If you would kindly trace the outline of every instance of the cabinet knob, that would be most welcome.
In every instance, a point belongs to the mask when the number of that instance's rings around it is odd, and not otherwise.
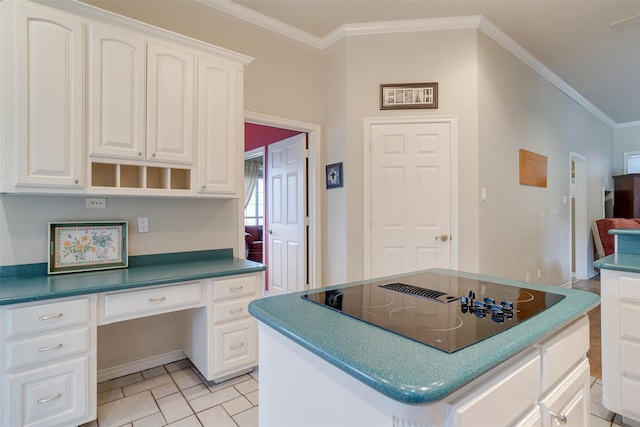
[[[549,413],[551,416],[551,417],[556,419],[559,424],[563,425],[567,423],[567,418],[565,414],[563,413],[556,413],[552,411],[549,411]]]
[[[155,158],[156,157],[156,153],[152,153],[152,157]]]
[[[79,180],[78,179],[74,179],[74,184],[78,184],[79,182]]]
[[[138,157],[142,157],[142,152],[138,152]]]

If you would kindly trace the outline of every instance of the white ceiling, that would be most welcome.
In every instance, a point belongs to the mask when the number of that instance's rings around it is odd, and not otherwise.
[[[510,37],[611,120],[607,122],[618,124],[640,121],[640,0],[414,0],[195,0],[204,4],[208,4],[239,17],[274,29],[283,28],[284,33],[311,44],[316,40],[326,40],[333,31],[346,24],[444,17],[482,15]]]

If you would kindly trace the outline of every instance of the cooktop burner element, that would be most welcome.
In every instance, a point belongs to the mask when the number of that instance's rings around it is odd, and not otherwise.
[[[401,280],[375,281],[342,288],[305,294],[303,298],[331,309],[449,353],[453,352],[499,333],[545,310],[563,299],[563,295],[448,275],[439,273],[424,272],[401,277]]]

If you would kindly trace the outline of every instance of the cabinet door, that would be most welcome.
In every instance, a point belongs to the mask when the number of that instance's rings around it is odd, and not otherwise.
[[[147,47],[148,51],[147,100],[147,152],[146,157],[149,159],[174,162],[193,163],[193,151],[195,122],[194,111],[194,57],[191,53],[172,46],[150,42]]]
[[[95,409],[90,408],[90,400],[89,396],[96,383],[89,378],[90,366],[90,358],[86,356],[14,375],[6,375],[7,396],[8,402],[7,407],[12,409],[4,417],[9,419],[7,426],[21,426],[40,427],[69,425],[77,425],[93,417]]]
[[[200,57],[198,69],[198,86],[199,90],[198,105],[198,192],[203,193],[211,193],[236,196],[238,192],[238,179],[239,165],[244,144],[242,114],[241,72],[237,65],[206,57]]]
[[[146,53],[146,44],[144,40],[117,28],[92,23],[89,27],[89,68],[88,81],[89,127],[88,125],[90,154],[130,158],[142,158],[144,153],[146,120],[145,113]]]
[[[572,372],[554,389],[540,402],[543,415],[543,421],[545,426],[551,426],[562,425],[578,427],[589,425],[590,415],[590,394],[589,387],[590,377],[588,360],[585,360]]]
[[[16,57],[17,63],[16,85],[17,101],[17,162],[16,185],[81,189],[83,185],[83,57],[83,23],[74,17],[21,3],[17,7]]]
[[[250,368],[258,364],[257,333],[256,319],[249,319],[231,323],[221,326],[216,326],[214,331],[215,341],[215,352],[214,375],[218,377],[245,368]]]

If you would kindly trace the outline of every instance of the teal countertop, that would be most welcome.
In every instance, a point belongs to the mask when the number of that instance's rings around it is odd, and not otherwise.
[[[4,305],[118,290],[128,289],[231,275],[264,271],[265,265],[244,259],[234,258],[230,249],[154,255],[129,258],[129,268],[52,275],[40,274],[20,274],[19,269],[3,267],[4,271],[10,270],[13,274],[8,277],[7,273],[0,275],[0,305]],[[32,268],[40,272],[42,268]]]
[[[440,400],[469,382],[595,307],[599,304],[599,297],[595,293],[553,286],[507,280],[488,276],[438,269],[429,271],[463,278],[476,279],[555,293],[567,296],[563,300],[539,314],[494,336],[452,353],[447,353],[366,323],[302,299],[300,295],[319,291],[313,290],[263,298],[253,301],[249,307],[250,313],[260,321],[347,373],[383,394],[399,402],[411,404],[423,404]],[[340,285],[321,289],[328,290],[346,286]],[[364,280],[350,285],[369,282]]]
[[[615,270],[636,273],[640,273],[640,255],[635,254],[615,253],[598,260],[594,262],[594,267],[602,269]]]

